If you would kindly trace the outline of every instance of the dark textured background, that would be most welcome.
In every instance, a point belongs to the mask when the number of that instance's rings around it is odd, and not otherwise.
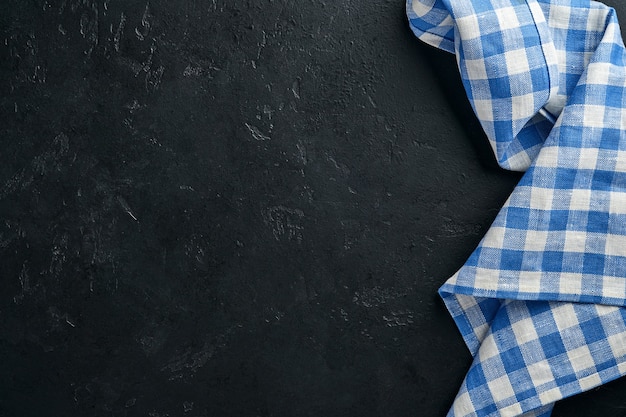
[[[296,416],[444,416],[470,363],[470,357],[435,291],[474,249],[519,177],[496,168],[458,82],[454,58],[421,45],[408,30],[402,1],[236,0],[0,0],[0,285],[0,416]],[[558,405],[553,416],[626,416],[626,381],[618,381]]]

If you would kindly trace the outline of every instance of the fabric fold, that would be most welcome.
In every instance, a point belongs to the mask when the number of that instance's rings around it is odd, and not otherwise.
[[[554,402],[617,378],[626,372],[626,55],[614,10],[601,3],[578,0],[515,1],[511,0],[407,0],[407,13],[412,30],[424,42],[455,54],[467,96],[486,133],[501,168],[526,172],[483,239],[464,265],[440,289],[440,293],[475,359],[448,416],[549,416]]]

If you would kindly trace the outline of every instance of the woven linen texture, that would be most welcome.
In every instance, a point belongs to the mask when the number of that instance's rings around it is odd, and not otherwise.
[[[626,374],[626,55],[615,11],[600,2],[567,0],[520,1],[508,0],[407,0],[406,7],[411,29],[420,40],[456,55],[460,73],[467,96],[487,136],[500,167],[525,173],[481,242],[460,270],[438,290],[475,359],[447,416],[549,416],[555,402]]]

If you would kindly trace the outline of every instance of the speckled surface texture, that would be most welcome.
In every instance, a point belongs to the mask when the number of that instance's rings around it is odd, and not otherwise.
[[[0,285],[0,416],[361,416],[445,416],[471,359],[435,291],[475,247],[520,176],[496,169],[457,78],[454,58],[419,44],[407,27],[402,1],[186,0],[1,0],[0,5]],[[626,382],[621,380],[558,405],[553,416],[626,416]]]

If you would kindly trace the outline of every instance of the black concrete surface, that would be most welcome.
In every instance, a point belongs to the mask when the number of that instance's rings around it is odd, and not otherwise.
[[[407,29],[403,1],[240,0],[0,0],[0,284],[0,416],[290,416],[444,416],[472,359],[435,292],[473,250],[520,176],[496,168],[458,82],[454,58],[421,45]],[[626,416],[626,382],[621,380],[559,404],[553,416]]]

